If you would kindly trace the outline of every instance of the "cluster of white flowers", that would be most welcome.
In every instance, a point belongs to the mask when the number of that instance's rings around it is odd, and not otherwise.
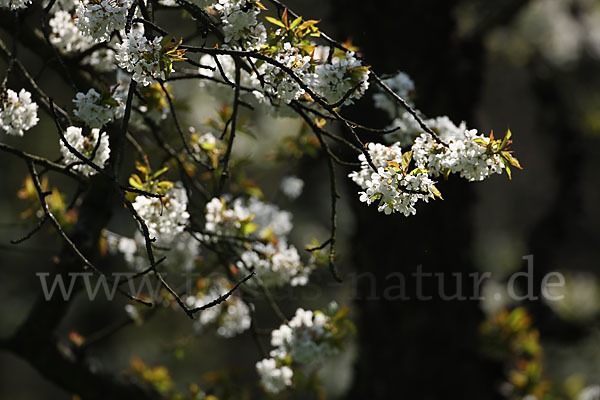
[[[403,154],[398,142],[389,147],[378,143],[369,143],[368,152],[377,171],[373,171],[364,154],[358,155],[361,162],[361,170],[352,172],[349,177],[365,191],[359,193],[361,202],[365,202],[369,205],[377,201],[378,211],[387,214],[400,212],[407,216],[416,214],[415,204],[420,200],[427,202],[435,196],[435,187],[426,170],[416,169],[409,171],[408,165],[403,164]]]
[[[288,244],[284,239],[279,239],[276,244],[270,242],[266,244],[260,243],[256,243],[252,245],[252,250],[248,250],[241,254],[241,258],[237,265],[240,269],[250,270],[255,271],[265,286],[282,286],[289,283],[293,286],[301,286],[307,284],[311,270],[304,265],[297,250],[294,246]]]
[[[12,10],[24,9],[28,7],[28,5],[33,1],[29,0],[0,0],[0,8],[6,8]]]
[[[285,365],[278,366],[277,360],[270,358],[268,359],[264,359],[256,363],[256,368],[261,380],[261,383],[264,389],[269,393],[277,394],[288,387],[292,386],[292,382],[293,372],[291,368]]]
[[[581,390],[581,391],[578,395],[577,400],[600,400],[600,385],[590,385],[592,386],[588,386]]]
[[[108,135],[98,129],[92,129],[89,136],[83,135],[82,128],[71,126],[66,129],[64,137],[68,144],[88,159],[97,166],[102,168],[109,157],[110,152]],[[69,149],[60,138],[60,150],[63,157],[63,162],[66,166],[72,163],[79,163],[72,168],[86,176],[93,175],[98,171],[86,164],[73,153]]]
[[[430,134],[424,133],[416,139],[413,148],[413,156],[418,166],[422,168],[427,168],[433,176],[438,176],[443,174],[447,171],[460,174],[460,176],[470,181],[480,181],[493,174],[501,174],[504,168],[504,163],[498,154],[490,154],[486,151],[486,147],[490,140],[489,136],[477,135],[477,129],[456,132],[456,136],[451,136],[447,133],[442,137],[446,147],[435,140]]]
[[[24,132],[36,125],[39,120],[37,116],[38,105],[31,100],[31,93],[22,88],[19,93],[9,89],[0,96],[0,129],[11,135],[23,136]]]
[[[265,84],[265,91],[274,98],[284,103],[289,103],[300,98],[305,92],[300,86],[289,74],[278,67],[270,63],[265,63],[263,67],[263,77]],[[311,56],[303,56],[297,48],[286,42],[281,50],[271,57],[291,70],[292,70],[297,77],[304,82],[312,82],[312,76],[310,72],[311,60]]]
[[[73,112],[75,116],[79,117],[82,120],[91,128],[100,128],[110,121],[123,117],[125,105],[121,103],[120,99],[111,97],[104,100],[99,92],[92,88],[86,93],[78,92],[73,101],[76,107]]]
[[[183,232],[190,216],[187,210],[187,206],[188,200],[186,191],[183,187],[176,185],[168,190],[163,198],[149,197],[141,195],[137,196],[133,204],[134,209],[145,222],[148,228],[150,236],[164,242],[171,242],[173,238]]]
[[[209,132],[199,136],[194,144],[200,147],[200,149],[196,149],[198,152],[201,149],[208,150],[215,148],[218,144],[219,143],[218,139],[211,133]],[[195,133],[194,129],[190,128],[189,130],[191,134]]]
[[[92,37],[84,34],[78,29],[77,25],[70,12],[62,10],[57,10],[49,22],[51,28],[50,39],[51,43],[61,51],[67,53],[85,51],[94,45],[94,41]],[[102,48],[87,56],[81,61],[85,64],[90,65],[102,72],[107,71],[115,70],[115,54],[112,49]]]
[[[328,340],[331,336],[330,317],[319,311],[304,310],[300,307],[296,312],[294,317],[286,324],[281,325],[279,329],[272,331],[271,344],[275,349],[270,352],[270,356],[279,359],[285,359],[289,354],[294,361],[306,364],[313,363],[319,363],[337,352],[337,348]]]
[[[397,131],[386,136],[386,140],[393,143],[403,137],[407,137],[412,141],[418,136],[423,133],[423,130],[414,117],[408,112],[402,112],[399,117],[392,122],[392,127],[397,128]],[[445,141],[462,136],[467,129],[466,124],[463,120],[459,125],[455,125],[447,116],[439,116],[435,118],[425,119],[424,122],[427,126],[437,133],[441,140]]]
[[[253,216],[252,222],[259,226],[256,232],[260,238],[267,238],[273,235],[279,238],[282,238],[290,233],[293,228],[292,219],[292,214],[287,211],[281,210],[275,205],[263,202],[255,197],[251,197],[246,204],[249,211]]]
[[[77,26],[82,33],[91,37],[97,42],[101,42],[109,40],[112,32],[116,30],[121,30],[125,28],[128,12],[133,0],[105,0],[97,1],[81,0],[76,7],[76,20]]]
[[[208,77],[216,79],[223,82],[227,80],[232,83],[235,79],[235,63],[232,57],[227,55],[217,55],[218,65],[213,55],[203,55],[200,59],[200,64],[209,68],[199,68],[199,73]],[[202,79],[198,81],[200,86],[209,90],[212,95],[219,99],[231,98],[232,94],[231,88],[227,85],[213,82]],[[251,88],[256,88],[252,94],[259,100],[263,100],[264,97],[260,91],[260,81],[255,73],[249,73],[242,69],[240,72],[240,82],[241,86]],[[242,98],[246,97],[246,93],[241,93]],[[222,68],[225,78],[220,74]],[[259,72],[262,76],[262,68],[259,68]]]
[[[206,240],[218,241],[218,236],[238,236],[241,232],[242,227],[252,219],[251,213],[242,203],[242,199],[237,199],[233,201],[230,208],[227,208],[225,199],[214,198],[206,204],[205,223],[205,231],[214,235],[212,236],[207,235]]]
[[[198,333],[204,330],[206,326],[216,324],[217,328],[216,333],[220,336],[228,338],[238,335],[249,329],[251,323],[250,310],[247,304],[239,297],[234,294],[229,297],[226,301],[202,311],[201,311],[194,325]],[[187,306],[191,308],[201,307],[213,301],[231,289],[231,286],[225,278],[208,278],[208,287],[204,288],[195,295],[187,297],[186,302]]]
[[[292,176],[287,176],[282,179],[280,186],[281,191],[289,198],[293,200],[298,198],[302,193],[304,185],[304,181],[298,177]]]
[[[221,14],[221,20],[223,24],[224,42],[235,47],[237,41],[243,41],[244,47],[254,49],[258,48],[266,42],[266,30],[262,23],[258,23],[257,19],[260,9],[250,2],[246,0],[220,0],[212,7]]]
[[[367,68],[363,67],[353,52],[348,52],[342,57],[334,56],[330,63],[326,62],[315,66],[311,84],[314,91],[326,99],[331,103],[335,103],[339,101],[351,90],[356,86],[356,88],[344,103],[347,104],[351,103],[353,99],[358,99],[365,93],[369,86],[369,72]]]
[[[92,42],[91,38],[82,34],[78,28],[72,16],[68,11],[58,10],[50,20],[49,24],[52,30],[50,37],[51,43],[59,49],[67,53],[77,51],[82,51],[88,48]]]
[[[256,365],[263,386],[269,393],[277,393],[292,385],[293,370],[284,364],[292,362],[307,364],[317,364],[337,353],[339,349],[331,343],[331,330],[330,317],[319,311],[313,312],[299,308],[293,318],[286,324],[281,325],[279,329],[273,330],[271,338],[271,344],[274,348],[270,353],[270,358],[259,361]]]
[[[166,267],[174,271],[192,271],[196,265],[195,261],[199,255],[200,251],[198,242],[192,235],[187,232],[183,232],[167,240],[158,240],[152,244],[154,252],[155,258],[166,257],[164,261],[160,264],[162,268]],[[111,254],[121,254],[128,265],[137,271],[142,271],[147,269],[150,265],[146,248],[145,239],[139,231],[135,233],[133,238],[125,237],[109,231],[104,231],[103,236],[107,242],[107,247]]]
[[[410,98],[411,94],[414,90],[414,83],[410,77],[404,72],[399,72],[392,77],[382,80],[386,85],[402,98],[411,104]],[[387,112],[391,118],[397,117],[400,110],[397,102],[386,93],[377,93],[373,95],[374,105],[378,108]],[[407,118],[411,115],[407,113]],[[416,123],[413,118],[412,120]]]
[[[282,47],[270,57],[289,68],[298,78],[315,92],[333,104],[340,100],[351,90],[357,86],[345,103],[347,104],[362,96],[368,88],[369,71],[359,61],[351,51],[340,57],[333,57],[332,61],[327,63],[327,55],[323,60],[303,54],[289,42],[285,42]],[[272,99],[276,105],[286,104],[299,99],[305,92],[298,82],[285,71],[270,62],[266,62],[257,67],[257,73],[248,73],[242,69],[240,82],[242,86],[255,89],[251,92],[259,102],[264,103],[266,99],[265,94]],[[200,68],[199,72],[203,75],[223,81],[232,82],[235,78],[235,64],[232,57],[225,55],[217,56],[218,64],[212,55],[204,55],[200,60],[200,64],[210,68]],[[231,96],[231,89],[226,85],[201,80],[200,87],[207,87],[214,96],[220,99],[224,99]],[[263,87],[257,74],[261,76],[265,87]],[[317,49],[324,48],[320,45]],[[222,72],[226,77],[221,76]]]
[[[156,37],[151,41],[144,36],[143,30],[137,29],[132,29],[123,40],[122,44],[117,44],[117,53],[115,57],[118,62],[119,67],[126,69],[129,73],[133,72],[133,79],[145,86],[152,84],[152,78],[165,78],[165,72],[160,69],[160,61],[162,48],[161,43],[162,37]]]
[[[247,201],[237,198],[227,208],[227,201],[215,197],[206,206],[205,240],[214,242],[230,239],[234,237],[251,239],[237,264],[238,269],[255,271],[259,280],[267,286],[281,286],[289,283],[294,286],[306,284],[311,270],[310,266],[303,264],[297,249],[289,244],[286,237],[292,229],[291,214],[286,211],[282,211],[274,205],[265,203],[255,198],[251,198]]]
[[[593,274],[580,272],[575,274],[567,274],[561,280],[562,285],[553,285],[545,282],[544,288],[551,297],[543,297],[546,304],[559,316],[563,319],[569,321],[577,321],[581,322],[593,320],[600,314],[600,282]]]

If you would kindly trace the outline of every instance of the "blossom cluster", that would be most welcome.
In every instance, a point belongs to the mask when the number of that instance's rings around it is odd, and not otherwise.
[[[400,145],[396,143],[389,147],[378,143],[369,143],[367,150],[372,162],[377,170],[373,170],[364,154],[358,155],[362,165],[360,171],[354,171],[348,176],[364,190],[359,193],[361,202],[365,202],[369,205],[377,201],[378,211],[388,214],[399,212],[407,216],[416,214],[415,204],[421,200],[427,202],[436,196],[437,191],[426,170],[419,168],[410,170],[411,152],[403,154]]]
[[[166,242],[172,241],[174,237],[180,234],[184,231],[190,216],[187,210],[187,206],[188,200],[186,191],[183,187],[175,186],[167,190],[166,194],[161,198],[140,195],[136,197],[133,206],[135,210],[144,221],[149,231],[150,237]]]
[[[214,56],[206,54],[200,58],[200,64],[204,67],[199,69],[200,73],[205,76],[224,82],[228,81],[232,83],[235,79],[235,63],[233,58],[228,55],[222,55]],[[257,75],[253,73],[249,73],[242,69],[240,72],[240,85],[244,87],[255,88],[253,92],[254,97],[259,100],[263,100],[264,96],[261,91],[261,85]],[[226,85],[200,79],[199,83],[200,87],[207,89],[215,98],[224,99],[231,96],[231,88]],[[245,97],[245,93],[241,93],[241,97]],[[258,70],[262,75],[262,68]]]
[[[71,126],[66,129],[64,134],[64,138],[69,145],[99,168],[103,168],[110,155],[109,140],[106,134],[98,129],[92,129],[89,135],[84,135],[81,127]],[[62,139],[59,142],[64,165],[76,164],[73,169],[87,176],[93,175],[98,171],[84,162],[66,146]]]
[[[242,333],[250,327],[251,323],[250,310],[247,304],[238,296],[233,293],[226,301],[204,310],[199,313],[198,318],[194,323],[195,329],[199,332],[203,331],[207,326],[216,324],[217,328],[216,331],[217,335],[227,338],[230,338]],[[204,306],[231,290],[231,285],[225,278],[219,277],[214,278],[209,278],[200,280],[200,290],[194,295],[186,297],[186,304],[191,309]]]
[[[112,32],[116,30],[120,30],[124,29],[126,24],[128,11],[132,4],[132,0],[108,0],[94,1],[84,0],[79,2],[76,8],[76,20],[77,26],[82,33],[93,38],[95,42],[101,42],[109,40]]]
[[[160,238],[153,242],[153,250],[156,259],[166,257],[160,266],[166,268],[179,272],[184,271],[188,272],[193,270],[200,252],[198,241],[192,235],[187,232],[182,233],[170,238]],[[138,230],[132,239],[109,231],[105,231],[103,236],[106,241],[108,250],[113,254],[121,254],[128,265],[133,269],[137,271],[145,271],[150,265],[146,248],[145,238]]]
[[[255,89],[251,92],[259,102],[264,102],[268,97],[275,106],[286,104],[300,99],[307,94],[306,87],[330,103],[336,103],[346,96],[345,105],[361,97],[368,88],[369,70],[360,61],[353,52],[332,51],[334,55],[329,59],[329,48],[305,43],[294,43],[279,29],[268,33],[276,45],[264,48],[264,52],[273,62],[259,60],[250,74],[242,70],[240,82],[242,86]],[[201,74],[227,82],[233,82],[235,74],[235,64],[232,57],[225,55],[216,56],[219,64],[211,55],[204,55],[199,62],[205,67],[199,69]],[[220,98],[231,96],[230,91],[227,85],[201,82],[201,87],[209,87],[214,95]],[[261,23],[256,26],[264,29]],[[280,63],[283,67],[274,64]]]
[[[11,135],[23,136],[24,132],[36,125],[39,120],[37,116],[38,105],[31,100],[31,93],[22,88],[19,93],[12,90],[8,89],[0,96],[0,129]]]
[[[464,122],[456,126],[446,115],[422,121],[436,134],[427,133],[412,114],[401,110],[401,106],[393,102],[385,93],[378,93],[375,102],[376,106],[396,117],[390,126],[396,129],[385,137],[391,146],[370,143],[367,150],[373,163],[369,163],[364,154],[359,155],[361,169],[348,175],[364,190],[359,193],[361,201],[370,204],[377,202],[379,212],[391,213],[398,211],[407,216],[416,213],[414,206],[418,200],[427,201],[432,198],[442,196],[435,187],[433,179],[455,174],[470,181],[480,181],[494,174],[501,174],[505,169],[510,179],[511,174],[509,164],[521,169],[518,162],[506,148],[510,143],[510,130],[503,140],[494,140],[493,134],[488,137],[478,134],[477,130],[469,130]],[[401,97],[408,98],[414,86],[409,77],[401,72],[384,82]],[[412,149],[408,152],[402,153],[401,146],[410,144]],[[416,167],[409,172],[408,166],[412,161]]]
[[[266,30],[263,24],[257,21],[257,17],[261,10],[252,2],[245,0],[220,0],[212,7],[221,14],[221,21],[223,24],[224,42],[235,48],[237,43],[242,41],[243,47],[247,49],[259,49],[266,41]]]
[[[178,182],[172,185],[165,185],[164,196],[160,198],[138,195],[132,204],[136,212],[145,222],[151,239],[155,239],[152,244],[155,259],[165,257],[161,265],[180,271],[192,271],[196,265],[196,260],[200,252],[198,240],[185,230],[189,217],[187,210],[187,193]],[[124,259],[134,270],[143,271],[149,267],[145,236],[138,230],[132,238],[120,235],[106,230],[103,236],[111,253],[116,254],[121,253]]]
[[[312,87],[315,92],[326,99],[331,103],[339,102],[347,93],[351,92],[344,104],[352,103],[352,99],[358,99],[365,93],[369,86],[368,78],[370,73],[367,68],[362,65],[353,52],[347,52],[333,56],[331,62],[326,62],[316,65],[312,77]]]
[[[31,0],[0,0],[0,8],[6,8],[12,10],[24,9],[28,7],[28,6],[31,2]]]
[[[111,96],[103,96],[92,88],[86,93],[78,92],[73,101],[76,107],[73,112],[75,116],[79,117],[82,120],[91,128],[100,128],[109,122],[122,117],[124,112],[124,107],[119,98],[115,98]]]
[[[259,361],[256,366],[263,388],[270,393],[277,393],[292,385],[293,370],[289,367],[293,363],[308,364],[318,364],[340,351],[333,338],[334,326],[331,322],[331,317],[320,311],[310,311],[299,308],[292,319],[272,332],[271,339],[271,344],[274,348],[270,353],[270,358]]]
[[[411,95],[414,90],[414,83],[410,77],[404,72],[399,72],[394,75],[382,81],[399,96],[410,103],[411,103],[410,99]],[[390,96],[386,93],[374,93],[373,98],[375,107],[380,109],[386,111],[391,118],[397,117],[400,111],[397,102],[390,98]],[[408,118],[411,114],[406,113]]]
[[[206,206],[205,240],[216,242],[235,238],[247,240],[245,249],[236,265],[241,271],[255,271],[258,279],[266,286],[303,285],[307,283],[311,268],[303,263],[297,249],[289,243],[286,237],[293,227],[290,213],[252,197],[247,201],[238,198],[228,204],[224,199],[214,198]]]
[[[145,86],[152,84],[152,78],[156,78],[165,79],[165,73],[161,68],[160,64],[162,47],[161,45],[162,37],[156,37],[152,40],[148,40],[144,35],[143,30],[133,28],[127,35],[120,44],[116,44],[117,50],[116,59],[120,68],[125,68],[129,73],[133,72],[133,80]]]
[[[298,82],[288,73],[272,63],[264,63],[263,76],[265,84],[265,92],[283,103],[289,103],[294,100],[298,100],[305,92]],[[273,59],[292,71],[295,76],[304,82],[309,82],[312,80],[311,67],[311,57],[303,54],[299,49],[286,42],[283,45],[281,50],[271,56]]]
[[[94,39],[90,36],[83,34],[79,29],[76,22],[69,11],[62,10],[57,10],[49,22],[51,30],[49,37],[52,44],[61,51],[67,53],[88,51],[94,44]],[[115,54],[113,50],[108,48],[101,48],[94,51],[83,59],[82,62],[92,66],[100,71],[110,71],[115,69]]]
[[[304,185],[304,181],[298,177],[292,176],[285,176],[282,180],[280,186],[281,191],[290,199],[293,200],[297,199],[302,193]]]
[[[487,148],[491,138],[477,134],[477,129],[460,131],[454,136],[444,135],[444,145],[435,140],[430,134],[424,133],[416,139],[413,148],[413,156],[418,166],[428,169],[432,175],[437,176],[447,173],[455,173],[470,181],[481,181],[493,174],[501,174],[505,166],[499,154],[487,152]]]
[[[217,168],[219,163],[220,157],[226,150],[226,145],[223,141],[219,139],[211,132],[199,133],[193,127],[189,127],[190,139],[190,146],[200,159],[205,160],[206,163],[214,168]]]

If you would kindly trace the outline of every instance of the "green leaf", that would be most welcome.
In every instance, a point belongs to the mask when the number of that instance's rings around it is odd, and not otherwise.
[[[267,9],[260,1],[256,0],[254,2],[254,4],[260,9],[266,11]]]
[[[512,135],[510,129],[508,129],[504,138],[501,144],[500,148],[504,148],[506,144],[507,144],[510,139]]]
[[[402,167],[405,172],[408,170],[408,167],[412,159],[413,152],[412,149],[408,152],[406,152],[402,154]]]
[[[249,235],[258,229],[259,226],[256,224],[249,222],[250,223],[243,224],[241,228],[243,234],[245,235]]]
[[[248,195],[253,196],[259,198],[263,198],[264,195],[260,188],[256,187],[247,187],[245,190],[245,191]]]
[[[431,185],[431,190],[434,195],[435,196],[442,200],[443,200],[442,194],[441,193],[437,188],[435,185]]]
[[[216,143],[204,143],[200,144],[200,146],[203,150],[208,151],[210,151],[216,148]]]
[[[162,40],[160,42],[161,47],[164,48],[170,43],[173,38],[173,36],[169,34],[169,35],[164,36]]]
[[[449,177],[451,173],[451,169],[449,168],[448,168],[443,171],[444,178],[446,181]]]
[[[165,167],[156,172],[152,175],[152,179],[156,179],[157,178],[161,175],[168,171],[168,167]]]
[[[299,16],[291,23],[290,28],[291,29],[293,30],[295,27],[299,25],[302,20],[302,17]]]
[[[502,157],[512,165],[519,169],[523,169],[517,159],[511,155],[511,153],[507,151],[503,151],[501,154]]]
[[[269,22],[275,25],[279,26],[283,28],[285,28],[285,25],[280,21],[272,17],[268,16],[266,16],[265,19]]]
[[[129,179],[129,185],[139,190],[144,190],[144,188],[140,179],[137,175],[132,175]]]
[[[509,180],[512,180],[512,173],[510,168],[509,163],[506,159],[507,158],[501,157],[503,163],[504,163],[507,174],[509,178]]]
[[[411,175],[416,175],[420,173],[426,173],[430,172],[426,169],[420,168],[415,168],[408,174]]]

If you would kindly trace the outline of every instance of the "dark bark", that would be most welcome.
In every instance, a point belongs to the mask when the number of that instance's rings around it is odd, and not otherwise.
[[[354,385],[347,398],[389,399],[392,394],[408,398],[429,399],[457,398],[482,400],[496,398],[496,388],[501,376],[501,369],[484,358],[479,351],[477,331],[483,317],[477,301],[443,301],[438,294],[439,282],[433,278],[424,278],[422,294],[434,296],[431,301],[416,301],[415,280],[411,275],[420,264],[426,273],[445,273],[445,288],[448,294],[455,292],[456,286],[452,273],[462,273],[463,296],[469,297],[473,290],[473,280],[467,276],[475,270],[471,259],[471,209],[473,197],[467,182],[452,178],[438,185],[446,200],[418,206],[417,216],[385,216],[377,213],[376,209],[354,202],[357,225],[357,235],[352,257],[359,272],[374,274],[379,297],[386,286],[398,284],[398,280],[385,278],[391,273],[400,272],[406,279],[407,295],[415,300],[372,300],[368,298],[372,288],[366,278],[359,280],[359,298],[356,303],[358,311],[359,355],[356,364]],[[462,43],[455,39],[452,12],[456,2],[422,1],[383,2],[372,8],[363,1],[339,1],[335,15],[341,28],[338,37],[351,36],[378,73],[394,73],[399,67],[415,80],[417,91],[417,105],[427,116],[447,115],[457,123],[464,120],[473,125],[473,112],[478,99],[482,75],[483,49],[478,37]],[[370,112],[367,107],[357,107],[352,116],[368,125],[382,126],[383,115]],[[356,197],[356,187],[349,187],[346,195]]]
[[[69,300],[63,300],[61,296],[54,296],[48,301],[41,292],[29,313],[14,334],[9,338],[0,340],[0,348],[11,352],[25,360],[43,376],[69,393],[77,394],[84,399],[157,399],[162,398],[155,390],[131,379],[88,365],[85,360],[78,357],[65,345],[61,344],[55,333],[81,288],[77,283]],[[78,211],[78,219],[74,228],[67,233],[74,244],[85,257],[93,263],[98,261],[98,244],[101,231],[108,223],[118,199],[115,183],[105,176],[100,174],[91,180]],[[57,276],[83,271],[84,264],[66,243],[59,256],[54,259],[50,269],[49,283]],[[39,30],[21,26],[19,38],[20,44],[32,51],[42,59],[50,59],[54,57],[54,53]],[[91,87],[92,83],[87,73],[81,70],[75,60],[63,60],[64,64],[55,62],[50,65],[65,82],[74,81],[78,86]],[[0,19],[3,28],[9,31],[14,30],[15,19],[8,11],[0,11]],[[108,129],[111,140],[111,148],[116,148],[116,142],[120,132],[116,125],[110,125]],[[47,96],[40,90],[33,90],[34,98],[48,109]],[[34,87],[35,83],[28,81],[32,78],[21,71],[19,74],[26,86]],[[115,151],[109,162],[111,167],[115,162]],[[9,54],[4,50],[0,55],[6,60]],[[68,68],[68,76],[63,69]]]

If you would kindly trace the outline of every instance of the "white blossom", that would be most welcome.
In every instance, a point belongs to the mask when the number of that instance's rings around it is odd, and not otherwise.
[[[504,165],[499,155],[495,154],[488,154],[485,147],[491,138],[477,134],[477,130],[466,130],[455,132],[455,136],[446,133],[440,137],[446,146],[439,143],[429,134],[425,133],[417,138],[413,146],[413,156],[418,166],[429,170],[432,175],[437,176],[442,175],[447,169],[452,173],[457,173],[462,177],[470,181],[480,181],[492,174],[502,173]]]
[[[377,202],[378,211],[387,214],[398,212],[402,213],[406,216],[416,214],[415,204],[421,200],[427,202],[434,197],[435,190],[434,183],[425,170],[416,169],[409,172],[402,170],[403,161],[401,147],[396,143],[389,147],[378,143],[370,143],[367,148],[373,163],[377,170],[373,171],[364,154],[360,154],[361,170],[353,172],[348,176],[364,190],[359,193],[361,202],[365,202],[369,205]]]
[[[51,28],[50,39],[51,43],[61,51],[65,53],[80,52],[87,50],[94,45],[94,41],[92,37],[84,34],[79,30],[71,14],[68,11],[58,10],[50,20],[49,24]],[[90,54],[83,59],[82,63],[92,66],[99,71],[104,72],[110,71],[116,69],[115,58],[115,53],[112,49],[106,48],[100,48]]]
[[[198,317],[194,324],[195,328],[199,332],[203,331],[208,325],[217,324],[216,334],[220,336],[227,338],[233,337],[249,329],[251,323],[250,310],[248,306],[240,297],[233,294],[223,302],[199,312]],[[186,305],[191,308],[201,307],[213,301],[229,291],[231,288],[226,279],[222,278],[209,279],[209,287],[204,289],[192,296],[186,297]]]
[[[160,69],[160,60],[162,47],[160,43],[163,37],[156,37],[151,41],[145,37],[142,30],[136,29],[132,29],[123,40],[121,44],[116,44],[117,50],[116,59],[120,68],[125,68],[129,73],[133,72],[133,79],[146,87],[152,83],[152,78],[156,78],[165,79],[165,72]]]
[[[232,83],[235,79],[235,63],[233,57],[226,55],[220,55],[216,56],[216,60],[212,55],[203,55],[200,59],[200,64],[208,68],[199,68],[199,73],[208,77],[216,79],[222,82],[228,81]],[[261,92],[261,85],[256,73],[249,73],[242,69],[240,72],[240,82],[241,86],[257,89],[252,92],[253,97],[260,101],[264,100],[264,96]],[[200,79],[199,82],[200,87],[208,89],[213,96],[219,99],[227,99],[231,97],[231,88],[227,85],[214,82],[204,79]],[[258,70],[261,75],[264,73],[264,68],[262,65]],[[244,93],[240,94],[244,98],[249,96]],[[222,70],[225,77],[222,76],[220,69]]]
[[[307,284],[310,271],[303,263],[297,250],[294,246],[288,245],[285,240],[279,239],[276,244],[270,243],[264,244],[259,242],[252,245],[252,250],[245,251],[241,256],[237,266],[241,269],[255,271],[258,277],[265,286],[282,286],[289,283],[293,286],[301,286]]]
[[[14,90],[7,89],[3,96],[0,94],[0,129],[11,135],[23,136],[24,132],[30,129],[37,124],[39,120],[37,114],[38,105],[31,100],[31,93],[22,88],[18,94]]]
[[[284,365],[278,367],[276,359],[270,358],[268,359],[264,359],[256,363],[256,368],[261,380],[261,384],[266,391],[273,394],[277,394],[286,388],[292,385],[292,381],[293,373],[292,369]]]
[[[51,43],[59,49],[66,53],[78,51],[83,51],[92,45],[93,41],[91,37],[84,35],[78,28],[69,12],[61,10],[58,10],[50,20],[49,24],[52,30],[50,37]]]
[[[28,6],[31,2],[31,0],[0,0],[0,8],[6,8],[12,10],[24,9],[28,7]]]
[[[101,42],[109,40],[112,32],[116,30],[120,30],[124,29],[126,24],[128,11],[132,4],[132,0],[109,0],[93,1],[84,0],[79,2],[76,8],[77,25],[81,32],[91,37],[97,42]]]
[[[252,217],[250,211],[243,205],[241,200],[234,201],[231,208],[227,208],[225,199],[214,198],[206,204],[205,225],[205,231],[213,234],[216,236],[237,236],[244,223],[248,222]],[[213,239],[217,241],[216,237],[207,236],[209,240]]]
[[[252,222],[258,225],[259,228],[256,232],[259,237],[267,237],[273,235],[280,237],[288,235],[291,231],[293,227],[292,220],[292,214],[287,211],[281,210],[275,205],[261,201],[255,197],[251,197],[247,203],[248,210],[253,216]]]
[[[280,186],[281,191],[290,199],[297,199],[301,195],[304,185],[304,181],[298,177],[292,176],[287,176],[282,179]]]
[[[239,42],[247,50],[256,50],[263,46],[266,42],[267,37],[265,28],[263,24],[258,22],[257,17],[260,12],[260,8],[245,0],[222,0],[209,2],[204,0],[200,2],[212,6],[212,8],[220,13],[221,21],[223,25],[224,41],[227,46],[235,48],[239,47]]]
[[[156,238],[162,241],[169,242],[177,235],[183,232],[190,216],[187,210],[187,206],[188,200],[186,191],[183,187],[175,186],[168,191],[163,198],[149,197],[141,195],[137,196],[133,204],[136,211],[144,221],[148,228],[151,238]]]
[[[271,344],[275,349],[271,351],[270,356],[276,358],[283,359],[289,354],[293,361],[305,364],[319,363],[337,353],[337,349],[329,340],[331,337],[331,330],[330,317],[319,311],[315,312],[298,308],[294,317],[286,324],[281,325],[279,329],[272,331]]]
[[[101,95],[95,90],[92,88],[86,94],[78,92],[73,102],[77,108],[72,112],[78,117],[86,123],[90,128],[100,128],[112,120],[122,117],[124,112],[124,104],[120,103],[120,99],[113,99],[111,96],[112,103],[103,99]]]
[[[81,128],[71,126],[66,129],[64,136],[68,144],[101,169],[109,158],[110,152],[108,135],[98,129],[92,129],[90,135],[84,136]],[[63,162],[66,166],[72,163],[79,163],[72,168],[86,176],[95,174],[97,171],[92,167],[86,164],[70,151],[62,140],[59,140],[61,153],[63,157]]]
[[[192,235],[187,232],[182,233],[172,237],[163,238],[152,243],[155,258],[166,257],[161,266],[179,272],[184,271],[188,272],[194,269],[196,260],[199,255],[199,246],[198,242]],[[121,254],[127,264],[137,271],[142,271],[147,269],[150,265],[148,258],[146,247],[145,238],[139,231],[135,233],[134,237],[130,238],[106,231],[103,235],[107,242],[107,246],[111,254]]]
[[[409,96],[414,90],[414,83],[410,77],[404,72],[399,72],[391,77],[383,80],[383,82],[399,96],[411,104]],[[386,111],[391,118],[393,118],[397,116],[402,106],[397,103],[388,93],[375,93],[373,97],[375,107]]]
[[[286,72],[275,65],[266,62],[263,66],[263,78],[265,82],[265,91],[276,99],[281,103],[289,103],[300,98],[306,91]],[[294,47],[287,41],[281,50],[272,56],[272,58],[292,70],[299,79],[309,83],[312,79],[310,72],[311,60],[310,56],[303,56],[298,49]]]
[[[289,283],[294,286],[307,284],[311,268],[303,263],[297,249],[292,245],[288,243],[286,235],[292,230],[291,214],[271,204],[265,203],[253,197],[246,201],[242,199],[236,199],[227,206],[227,202],[223,199],[214,198],[206,205],[205,240],[215,242],[229,239],[233,237],[249,239],[247,249],[241,255],[236,265],[240,270],[257,272],[257,279],[267,286],[281,286]],[[252,285],[253,280],[247,284]]]
[[[369,75],[368,69],[362,66],[360,61],[356,58],[354,52],[346,52],[343,57],[334,56],[330,63],[326,62],[315,66],[315,70],[311,80],[311,85],[314,91],[326,99],[329,103],[335,103],[339,101],[351,90],[353,90],[344,104],[352,103],[352,99],[360,98],[366,91],[369,85],[368,79]]]
[[[578,395],[577,400],[600,400],[600,385],[592,385],[584,388]]]

